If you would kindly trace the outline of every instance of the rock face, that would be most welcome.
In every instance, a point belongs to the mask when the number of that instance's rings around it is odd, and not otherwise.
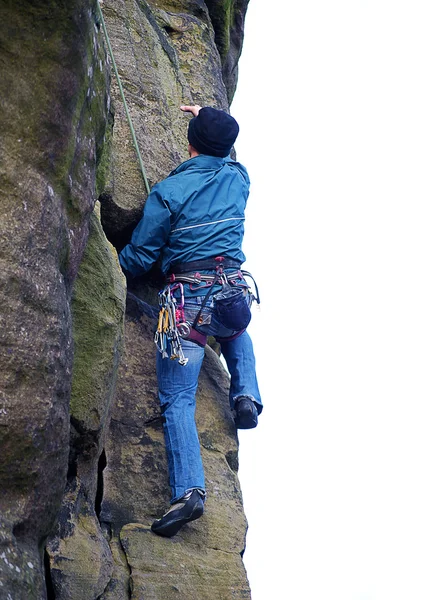
[[[155,323],[147,306],[128,297],[125,336],[125,351],[121,364],[115,403],[112,411],[109,435],[106,446],[107,467],[104,471],[104,494],[99,518],[108,535],[114,552],[121,554],[121,547],[115,549],[114,538],[121,543],[124,560],[129,569],[125,575],[133,598],[198,598],[206,600],[249,597],[247,581],[241,560],[246,527],[237,475],[237,441],[228,401],[228,377],[213,350],[207,346],[203,369],[199,382],[196,417],[204,462],[208,496],[204,518],[187,526],[171,541],[156,537],[146,526],[162,514],[169,501],[166,457],[155,380],[155,349],[151,344]],[[122,570],[118,568],[105,596],[106,600],[127,598],[116,585],[121,582]]]
[[[238,479],[238,446],[227,398],[228,378],[216,354],[208,347],[199,385],[197,419],[206,473],[208,497],[204,518],[184,528],[172,541],[156,537],[148,527],[163,511],[169,500],[167,470],[154,367],[155,285],[153,277],[132,284],[126,301],[125,280],[119,268],[116,251],[126,243],[141,214],[146,195],[121,98],[111,70],[95,0],[3,2],[0,11],[0,155],[0,266],[0,597],[9,600],[104,600],[189,598],[203,600],[251,597],[242,560],[246,528]],[[179,111],[180,104],[210,104],[227,110],[235,89],[247,1],[106,0],[102,7],[134,127],[150,184],[154,184],[186,158],[188,116]]]
[[[190,117],[179,110],[181,104],[211,105],[224,109],[228,108],[227,90],[222,81],[222,63],[215,41],[215,33],[208,8],[204,2],[199,0],[146,2],[142,0],[109,0],[102,6],[130,112],[148,177],[153,184],[167,176],[187,155],[187,128]],[[122,101],[115,81],[112,82],[113,137],[106,143],[108,168],[101,197],[103,226],[108,237],[118,248],[129,241],[132,229],[140,217],[145,198],[145,190]],[[220,4],[229,6],[222,16],[215,10],[219,33],[223,38],[232,28],[230,23],[234,2],[229,0]],[[223,53],[229,59],[232,51],[225,41]]]
[[[0,190],[1,202],[0,225],[0,346],[0,552],[1,596],[8,599],[40,599],[46,596],[42,567],[42,551],[47,536],[54,526],[66,482],[69,450],[69,408],[73,354],[70,299],[73,285],[88,237],[89,219],[95,200],[96,165],[101,149],[107,113],[108,77],[103,67],[105,53],[95,25],[94,1],[66,0],[55,3],[44,0],[40,2],[3,2],[0,11],[0,55],[2,76],[0,80]]]
[[[102,464],[104,443],[109,421],[109,416],[114,397],[117,370],[122,347],[126,288],[116,253],[105,237],[99,219],[99,213],[96,209],[90,221],[90,234],[74,287],[72,300],[74,353],[70,416],[70,451],[66,490],[57,526],[47,545],[47,551],[51,560],[51,582],[57,598],[97,598],[104,590],[112,573],[113,563],[108,543],[103,534],[96,512],[96,506],[102,493],[98,473]]]

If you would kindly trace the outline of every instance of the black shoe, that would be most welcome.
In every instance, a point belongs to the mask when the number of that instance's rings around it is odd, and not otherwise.
[[[164,515],[161,519],[154,521],[150,529],[158,535],[166,537],[172,537],[179,531],[184,524],[197,519],[203,515],[204,509],[205,492],[199,489],[195,489],[190,491],[173,505]]]
[[[248,429],[255,428],[258,424],[258,412],[254,402],[250,398],[246,397],[242,397],[237,400],[235,406],[235,414],[236,412],[235,421],[236,427],[239,429]]]

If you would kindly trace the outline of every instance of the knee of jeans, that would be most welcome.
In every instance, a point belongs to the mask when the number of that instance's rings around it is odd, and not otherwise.
[[[160,405],[161,415],[163,416],[171,409],[175,409],[180,411],[186,408],[195,409],[196,402],[195,397],[195,393],[177,393],[164,400],[160,400]]]

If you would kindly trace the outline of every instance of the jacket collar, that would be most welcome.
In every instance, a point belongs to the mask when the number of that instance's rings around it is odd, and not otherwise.
[[[193,157],[182,163],[175,169],[170,173],[170,176],[180,173],[187,170],[194,170],[218,168],[222,167],[224,163],[231,159],[228,157],[224,158],[201,154],[200,155]]]

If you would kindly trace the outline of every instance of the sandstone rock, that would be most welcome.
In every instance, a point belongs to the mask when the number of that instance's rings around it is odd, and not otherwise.
[[[228,99],[222,80],[222,68],[220,56],[214,41],[214,31],[206,4],[193,0],[156,2],[108,0],[102,5],[118,69],[126,95],[127,102],[150,185],[164,178],[181,162],[187,158],[187,125],[190,117],[179,110],[181,104],[213,105],[228,110]],[[109,239],[118,248],[127,242],[133,228],[141,216],[146,194],[120,94],[115,81],[112,82],[112,93],[114,120],[111,143],[107,144],[109,167],[101,201],[103,225]]]
[[[184,563],[188,571],[186,583],[179,591],[184,599],[192,588],[194,599],[205,600],[212,598],[227,598],[232,588],[240,590],[238,597],[250,597],[245,571],[241,559],[244,546],[246,527],[238,478],[237,439],[228,399],[229,379],[213,350],[207,346],[197,397],[197,422],[205,470],[208,496],[205,515],[199,520],[184,527],[177,537],[180,550],[167,558],[164,544],[169,543],[174,550],[176,542],[153,539],[149,532],[149,526],[154,519],[160,516],[169,503],[168,475],[155,372],[156,351],[153,342],[155,323],[152,309],[130,298],[127,303],[125,349],[122,359],[106,448],[107,466],[104,472],[104,491],[100,519],[112,539],[120,535],[130,569],[133,598],[172,598],[166,595],[174,586],[173,579],[166,581],[166,573],[174,572],[186,552],[189,562]],[[156,583],[152,583],[149,573],[156,570],[159,563],[162,567]],[[219,568],[225,568],[224,581],[220,584]],[[138,546],[135,554],[130,554],[133,542]],[[154,554],[159,547],[161,559]],[[200,572],[192,564],[197,565],[200,560]],[[194,559],[188,558],[195,548]],[[234,572],[234,578],[229,577],[230,570]],[[131,538],[134,530],[136,542]],[[103,596],[111,600],[116,596]],[[150,581],[146,588],[146,578]],[[126,525],[132,523],[143,525]]]
[[[71,478],[63,498],[63,505],[59,517],[57,535],[52,537],[47,547],[50,557],[50,571],[51,583],[56,600],[94,600],[103,593],[110,579],[113,569],[113,558],[107,541],[103,536],[98,519],[83,486],[78,478]]]
[[[106,239],[99,221],[98,206],[91,218],[89,239],[75,284],[72,301],[74,352],[71,404],[71,437],[68,482],[56,531],[46,547],[50,557],[52,584],[58,600],[93,600],[105,590],[113,570],[113,560],[108,543],[103,534],[95,510],[97,504],[98,512],[101,491],[98,487],[98,463],[103,450],[108,423],[108,416],[113,399],[120,354],[122,347],[125,300],[125,281],[115,252]]]
[[[29,600],[45,598],[42,562],[42,548],[57,516],[65,483],[69,445],[69,406],[72,360],[70,301],[71,289],[88,235],[88,219],[95,200],[95,170],[104,130],[107,107],[107,80],[93,12],[95,3],[90,0],[75,0],[68,2],[5,2],[0,9],[0,60],[2,64],[0,126],[0,191],[2,211],[0,217],[0,344],[2,349],[0,361],[0,510],[2,523],[0,543],[1,593],[6,598]]]
[[[75,284],[72,301],[74,352],[72,388],[70,408],[71,422],[71,445],[70,468],[76,471],[91,498],[95,499],[97,484],[98,461],[103,449],[109,418],[109,412],[113,401],[119,362],[123,343],[126,285],[115,250],[108,242],[103,232],[99,219],[98,204],[90,221],[90,233],[88,242]]]
[[[109,246],[93,210],[98,195],[102,202],[102,222],[107,236],[118,250],[128,239],[141,214],[146,194],[115,79],[110,86],[108,61],[95,2],[85,0],[24,2],[0,5],[0,156],[0,306],[0,595],[9,600],[87,600],[115,600],[182,597],[198,599],[251,597],[242,560],[246,527],[238,479],[237,439],[227,399],[228,377],[214,352],[207,347],[199,386],[197,418],[207,481],[208,497],[204,518],[184,528],[173,541],[153,537],[148,526],[168,505],[167,469],[154,366],[154,305],[159,278],[134,281],[131,289],[148,304],[129,296],[124,350],[117,387],[116,377],[121,349],[125,289],[114,250]],[[150,183],[158,182],[187,157],[186,133],[189,117],[179,111],[179,104],[210,104],[227,110],[234,90],[247,0],[207,2],[196,0],[104,0],[103,9]],[[189,547],[195,550],[184,567],[180,567]]]
[[[169,540],[154,535],[145,525],[133,523],[124,527],[121,532],[121,540],[130,569],[130,580],[131,600],[145,600],[149,599],[162,600],[191,600],[195,599],[212,600],[230,600],[234,598],[251,599],[239,554],[221,551],[204,543],[195,543],[187,539],[176,538]]]
[[[249,0],[206,0],[206,2],[215,33],[215,42],[221,56],[223,82],[226,88],[229,103],[231,103],[236,89],[238,74],[238,62],[242,49],[244,33],[244,25],[245,17]]]
[[[130,600],[130,568],[127,561],[127,557],[122,546],[119,536],[113,536],[109,541],[109,546],[112,552],[113,564],[114,562],[111,578],[103,594],[99,596],[99,600]]]

